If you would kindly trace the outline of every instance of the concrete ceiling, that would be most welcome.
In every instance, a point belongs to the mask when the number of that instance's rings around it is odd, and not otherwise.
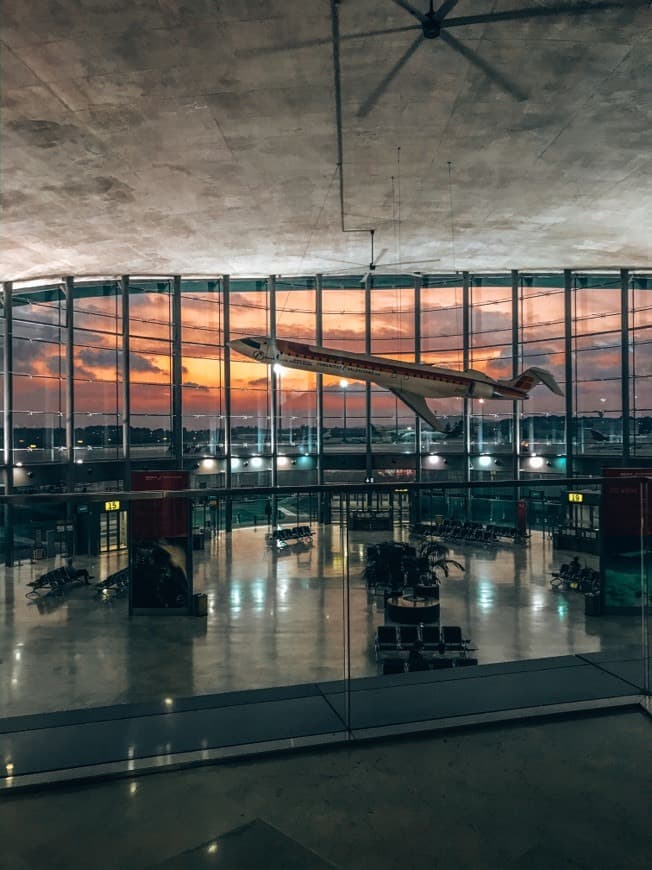
[[[2,279],[41,275],[147,273],[311,274],[360,271],[369,260],[369,236],[340,231],[330,0],[4,0],[2,38]],[[646,5],[624,10],[457,27],[449,32],[478,53],[528,98],[516,100],[440,39],[423,41],[365,117],[358,111],[415,38],[416,30],[341,42],[345,226],[375,228],[379,271],[632,266],[652,266],[652,10]],[[394,0],[341,0],[339,12],[341,34],[418,24]],[[543,7],[553,0],[460,0],[451,17],[526,6]],[[280,46],[313,40],[324,44],[284,49]],[[424,12],[428,0],[412,0]]]

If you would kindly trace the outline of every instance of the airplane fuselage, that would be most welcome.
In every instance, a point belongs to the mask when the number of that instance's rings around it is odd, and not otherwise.
[[[236,350],[264,364],[278,364],[282,366],[339,377],[372,382],[382,387],[427,398],[464,397],[495,399],[525,399],[528,395],[523,391],[496,381],[479,372],[472,371],[458,372],[454,370],[419,364],[402,362],[398,360],[309,345],[283,339],[273,339],[265,337],[256,337],[232,341],[231,346]]]

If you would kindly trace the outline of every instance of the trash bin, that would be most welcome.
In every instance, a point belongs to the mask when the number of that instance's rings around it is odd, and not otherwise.
[[[599,616],[601,612],[600,603],[600,594],[588,593],[585,596],[585,616]]]
[[[203,617],[207,616],[208,599],[206,593],[197,593],[193,595],[193,606],[192,611],[195,616]]]

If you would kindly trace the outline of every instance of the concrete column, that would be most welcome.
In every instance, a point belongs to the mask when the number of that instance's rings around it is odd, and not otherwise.
[[[565,405],[566,451],[566,476],[571,477],[574,472],[574,450],[573,441],[574,425],[573,412],[574,408],[573,397],[573,353],[572,340],[573,332],[572,309],[573,279],[571,270],[564,270],[564,336],[565,358]]]
[[[13,387],[13,337],[12,282],[3,282],[3,307],[4,311],[3,330],[3,363],[4,369],[3,392],[3,420],[4,440],[3,447],[4,481],[5,494],[11,495],[13,491],[14,468]],[[4,560],[5,566],[11,566],[13,562],[13,526],[14,518],[12,505],[4,504],[4,513],[5,545]]]
[[[182,363],[182,323],[181,300],[181,276],[176,275],[173,280],[172,317],[171,331],[172,335],[172,435],[173,451],[176,467],[181,469],[183,464],[183,428]]]
[[[519,299],[520,279],[518,270],[512,270],[512,297],[511,301],[512,309],[512,332],[511,336],[512,348],[512,377],[516,378],[519,373]],[[512,412],[513,418],[513,479],[520,479],[521,428],[521,415],[522,403],[515,399]]]
[[[366,410],[365,414],[366,436],[366,479],[373,477],[372,433],[371,427],[372,411],[372,401],[371,384],[367,381],[365,389],[366,400],[365,405]],[[370,355],[372,346],[371,337],[371,300],[372,278],[369,272],[365,278],[364,297],[365,346],[365,353]]]
[[[231,362],[230,335],[230,275],[223,275],[222,281],[223,327],[224,380],[225,398],[224,407],[225,411],[224,422],[225,487],[226,491],[225,514],[225,531],[232,532],[232,451],[231,428],[232,424],[231,395]]]
[[[463,369],[467,370],[470,366],[470,334],[471,312],[470,274],[466,271],[462,273],[463,306],[462,317],[462,339]],[[469,482],[471,478],[470,467],[471,434],[470,415],[471,399],[463,398],[463,413],[464,451],[463,455],[464,471],[464,481]]]
[[[630,370],[629,357],[629,290],[630,278],[628,270],[622,269],[621,273],[621,394],[622,416],[622,454],[625,466],[627,465],[631,452]]]
[[[131,484],[131,448],[130,425],[131,410],[130,403],[130,280],[128,275],[124,275],[120,278],[122,330],[121,342],[122,358],[122,373],[123,377],[122,388],[122,409],[121,418],[124,478],[124,488],[129,491]]]
[[[319,485],[323,485],[324,481],[323,442],[323,375],[319,372],[316,376],[317,398],[316,419],[317,441],[317,456],[318,470],[317,481]],[[323,279],[320,273],[316,277],[315,308],[315,326],[316,344],[321,347],[323,340]]]
[[[69,276],[65,278],[64,289],[66,312],[65,352],[65,429],[67,468],[67,488],[70,492],[74,489],[75,439],[74,410],[74,278]]]
[[[277,460],[278,454],[279,426],[283,424],[279,419],[279,386],[282,386],[282,379],[278,376],[272,364],[271,373],[270,420],[271,460],[272,464],[271,483],[273,487],[278,486],[278,464]],[[269,296],[269,306],[270,336],[274,342],[276,338],[276,277],[272,275],[268,278]],[[276,515],[273,520],[276,522]]]
[[[416,275],[414,287],[414,351],[415,363],[421,363],[421,300],[422,278]],[[420,482],[422,478],[422,465],[421,450],[422,428],[422,419],[416,414],[415,423],[415,481]],[[417,523],[421,517],[417,517],[416,519]],[[421,498],[417,493],[417,499]]]

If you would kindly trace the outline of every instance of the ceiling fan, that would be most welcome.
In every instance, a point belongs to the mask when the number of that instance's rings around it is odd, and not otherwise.
[[[362,118],[367,116],[402,68],[425,40],[441,40],[479,69],[495,84],[518,101],[526,100],[527,96],[518,86],[471,48],[458,40],[448,30],[475,24],[486,24],[564,15],[579,15],[619,9],[632,9],[649,5],[649,0],[618,0],[602,2],[590,2],[583,0],[478,14],[459,17],[448,17],[460,0],[446,0],[435,10],[433,0],[429,0],[429,9],[425,13],[406,0],[390,0],[414,17],[419,23],[405,26],[375,29],[348,34],[339,34],[339,40],[344,41],[415,30],[421,31],[399,59],[360,106],[357,115]],[[303,42],[284,45],[262,50],[262,54],[287,49],[308,47],[331,43],[333,38],[319,38]]]

